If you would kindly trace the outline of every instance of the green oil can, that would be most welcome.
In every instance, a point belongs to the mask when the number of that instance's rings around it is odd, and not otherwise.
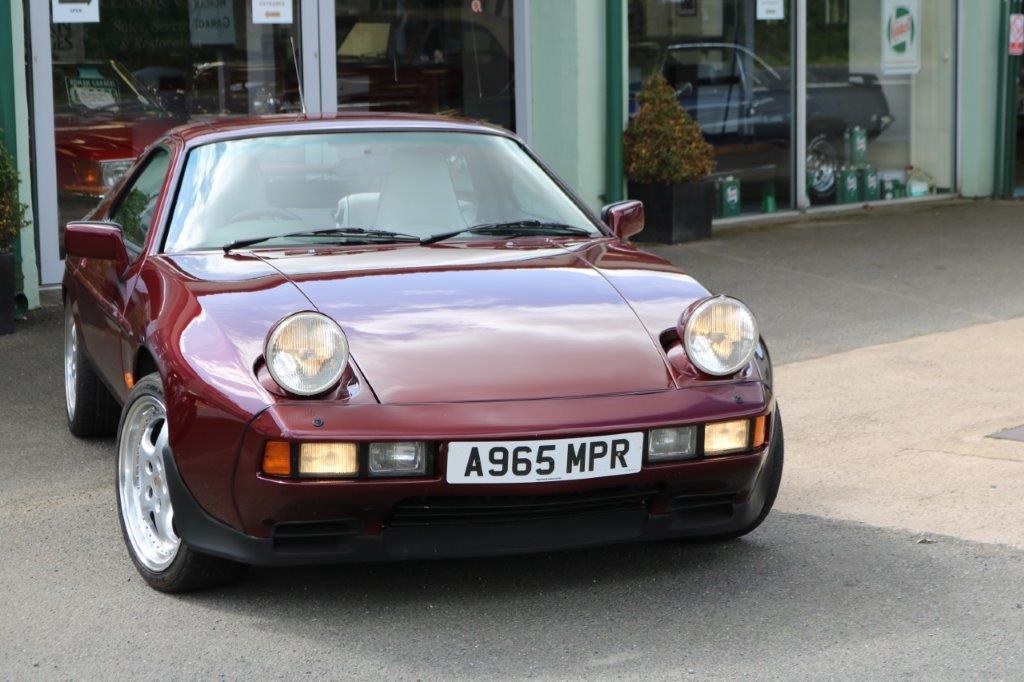
[[[842,166],[838,176],[837,199],[837,203],[843,204],[850,203],[856,203],[861,201],[859,175],[856,169],[850,166]]]
[[[844,131],[843,137],[847,164],[851,165],[858,166],[866,164],[867,148],[867,138],[865,129],[859,126],[855,126],[848,128]]]
[[[864,166],[860,171],[860,184],[863,201],[878,201],[880,198],[880,185],[878,175],[876,170],[870,166]]]
[[[720,207],[719,212],[722,218],[740,216],[741,210],[740,182],[732,176],[728,176],[719,180],[719,191]]]

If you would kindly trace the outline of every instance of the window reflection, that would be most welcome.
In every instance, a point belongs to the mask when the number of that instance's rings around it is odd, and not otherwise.
[[[679,104],[692,116],[716,151],[716,169],[711,181],[739,183],[742,210],[760,211],[766,196],[774,197],[773,206],[790,206],[791,176],[792,80],[790,76],[790,24],[787,16],[785,20],[757,21],[755,0],[702,0],[696,3],[666,2],[662,0],[631,0],[629,7],[629,114],[637,113],[637,95],[648,76],[659,71],[676,91]]]
[[[253,3],[246,0],[225,0],[141,2],[137,0],[103,0],[99,23],[51,24],[55,137],[60,225],[84,217],[116,183],[145,148],[169,129],[190,120],[299,111],[297,55],[292,54],[292,43],[299,45],[299,2],[294,0],[292,24],[254,24]]]
[[[337,3],[336,10],[338,101],[340,110],[381,110],[426,113],[447,113],[489,121],[514,130],[514,80],[512,38],[512,0],[493,0],[479,5],[479,11],[474,11],[472,4],[463,0],[386,0],[382,1]]]

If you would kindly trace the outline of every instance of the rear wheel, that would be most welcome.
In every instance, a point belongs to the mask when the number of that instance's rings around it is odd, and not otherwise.
[[[66,413],[71,434],[80,437],[107,436],[115,432],[120,408],[89,362],[82,353],[79,330],[70,301],[65,301],[65,312],[64,375],[66,402]]]
[[[185,592],[223,584],[239,577],[245,570],[244,565],[194,551],[181,541],[174,524],[174,513],[165,472],[163,454],[168,445],[168,424],[162,384],[159,375],[154,373],[147,376],[137,383],[126,402],[118,431],[116,484],[120,525],[127,549],[139,573],[150,586],[163,592]]]

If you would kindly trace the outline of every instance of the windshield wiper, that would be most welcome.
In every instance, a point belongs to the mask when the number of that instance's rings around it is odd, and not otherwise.
[[[336,237],[348,240],[354,240],[371,241],[375,243],[401,242],[415,243],[420,241],[419,237],[408,234],[383,230],[355,228],[328,228],[319,230],[303,231],[239,240],[227,244],[222,247],[226,254],[235,249],[243,248],[271,240],[298,237]]]
[[[584,236],[594,236],[593,232],[578,227],[561,223],[536,220],[519,220],[506,222],[483,224],[437,234],[421,239],[420,243],[424,245],[436,243],[464,233],[485,234],[507,234],[513,236],[546,235],[571,236],[577,235]]]

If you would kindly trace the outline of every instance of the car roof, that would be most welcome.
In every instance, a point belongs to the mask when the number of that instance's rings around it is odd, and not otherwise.
[[[461,132],[496,135],[514,138],[514,134],[498,126],[471,120],[445,116],[398,113],[351,112],[331,114],[294,114],[247,118],[229,118],[189,123],[172,130],[168,135],[177,138],[190,147],[222,140],[293,133],[326,132],[384,131],[430,131]]]

